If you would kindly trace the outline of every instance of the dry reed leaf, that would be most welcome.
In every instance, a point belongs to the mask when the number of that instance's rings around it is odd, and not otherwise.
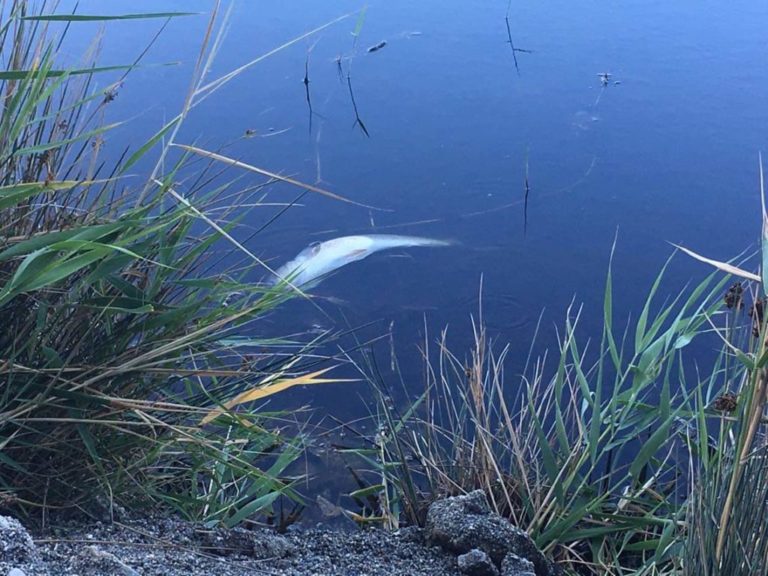
[[[227,402],[223,406],[210,411],[200,422],[200,425],[207,424],[225,412],[241,404],[264,398],[298,385],[310,385],[328,383],[355,382],[357,379],[324,378],[320,378],[321,375],[337,367],[336,365],[307,374],[291,378],[277,380],[273,383],[251,389],[244,392]]]
[[[226,156],[225,156],[190,145],[176,144],[172,145],[178,147],[201,156],[222,162],[257,173],[270,178],[291,184],[325,196],[343,202],[374,210],[381,210],[383,209],[357,202],[345,197],[303,182],[262,169]]]
[[[761,282],[761,277],[757,275],[727,263],[711,259],[700,255],[686,248],[676,244],[672,245],[695,259],[708,264],[720,270],[730,274],[750,280]]]

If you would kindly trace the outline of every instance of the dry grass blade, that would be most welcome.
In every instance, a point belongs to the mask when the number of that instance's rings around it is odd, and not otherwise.
[[[753,281],[759,282],[763,281],[760,276],[727,263],[705,257],[682,246],[675,244],[672,245],[695,259],[708,264],[724,272]]]
[[[319,377],[338,366],[332,366],[311,373],[296,377],[277,380],[271,383],[248,390],[240,394],[231,400],[225,403],[223,407],[212,410],[201,420],[200,425],[206,424],[212,421],[227,410],[230,410],[239,405],[267,397],[299,385],[310,385],[330,383],[353,382],[357,379],[325,378]],[[266,380],[272,380],[271,377]]]
[[[292,39],[252,60],[232,71],[200,87],[196,91],[196,95],[202,95],[208,93],[199,100],[201,101],[208,95],[256,64],[293,45],[349,17],[353,13],[348,13],[315,28],[297,37]]]
[[[345,197],[309,184],[256,167],[251,165],[225,156],[189,145],[177,144],[172,145],[178,147],[201,156],[229,164],[232,166],[242,168],[259,174],[277,180],[317,193],[333,199],[339,201],[374,210],[387,211],[384,209],[361,203],[355,201]]]

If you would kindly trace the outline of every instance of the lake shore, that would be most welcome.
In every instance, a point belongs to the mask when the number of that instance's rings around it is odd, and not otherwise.
[[[453,576],[557,576],[562,571],[543,555],[528,534],[491,511],[484,493],[479,491],[435,501],[430,505],[424,528],[410,527],[393,530],[365,527],[334,531],[326,528],[303,528],[293,524],[282,534],[271,528],[213,528],[167,516],[134,517],[101,521],[53,520],[34,538],[16,519],[0,516],[0,572],[12,576],[93,576],[105,574],[121,574],[127,576],[169,576],[218,574],[225,576],[244,576],[249,574],[369,576],[400,574]]]
[[[213,574],[224,576],[239,576],[262,574],[290,576],[309,575],[366,575],[370,576],[399,574],[420,575],[459,575],[455,556],[436,547],[426,545],[421,530],[411,528],[389,533],[378,529],[349,532],[320,529],[299,529],[280,535],[268,529],[250,530],[206,530],[198,525],[167,517],[145,517],[115,523],[74,521],[57,523],[44,533],[33,534],[34,552],[16,561],[0,561],[0,574],[9,574],[15,568],[27,576],[93,576],[110,574],[132,576],[207,576]]]

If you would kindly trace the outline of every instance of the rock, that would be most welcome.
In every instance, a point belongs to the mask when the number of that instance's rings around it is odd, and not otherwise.
[[[268,531],[254,533],[253,543],[251,555],[255,558],[260,560],[275,559],[281,559],[293,555],[295,548],[285,537]]]
[[[94,545],[90,545],[85,547],[75,558],[72,558],[72,565],[81,573],[85,576],[94,576],[108,574],[118,576],[140,576],[139,572],[129,566],[115,555],[100,548]]]
[[[25,572],[18,568],[13,568],[8,572],[7,576],[26,576]]]
[[[216,528],[198,533],[202,544],[208,552],[222,556],[241,555],[250,555],[253,550],[253,539],[251,531],[240,528],[227,529],[221,528]]]
[[[424,534],[423,530],[416,526],[406,526],[396,531],[395,534],[401,542],[406,542],[420,544],[424,544]]]
[[[535,576],[536,572],[533,563],[512,553],[508,553],[503,560],[501,567],[501,576]]]
[[[240,528],[227,529],[217,528],[212,530],[201,533],[202,543],[209,551],[222,556],[238,555],[249,556],[259,559],[272,559],[283,558],[292,554],[293,548],[286,538],[268,531],[253,531]]]
[[[99,494],[93,500],[91,504],[90,510],[96,518],[100,519],[103,523],[111,523],[115,521],[125,521],[128,517],[127,510],[105,495]]]
[[[14,518],[6,516],[0,516],[0,561],[10,563],[23,563],[28,561],[36,556],[36,551],[34,543],[30,535],[18,520]]]
[[[471,576],[499,576],[499,572],[490,557],[484,552],[477,549],[473,549],[466,553],[458,556],[457,560],[459,568],[464,575]]]
[[[491,512],[483,491],[478,490],[468,494],[437,501],[431,504],[427,514],[426,529],[427,537],[430,542],[456,554],[464,554],[473,549],[478,549],[487,553],[496,565],[500,566],[506,555],[512,553],[533,563],[536,576],[550,576],[556,574],[553,566],[538,549],[526,532],[517,528],[501,517]]]

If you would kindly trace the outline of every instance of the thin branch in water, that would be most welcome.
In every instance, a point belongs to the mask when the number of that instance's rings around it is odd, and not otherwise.
[[[337,72],[339,79],[339,80],[342,84],[344,81],[344,73],[342,63],[342,54],[338,55],[335,61],[336,65]]]
[[[308,125],[309,135],[311,136],[312,132],[313,118],[315,115],[312,104],[310,90],[310,83],[308,71],[310,55],[319,41],[321,40],[319,38],[308,48],[305,61],[305,74],[303,79],[303,83],[305,87],[305,92],[309,115],[309,120]]]
[[[508,42],[511,46],[514,63],[515,68],[519,77],[520,71],[518,62],[516,54],[517,50],[515,48],[512,38],[510,25],[509,20],[508,14],[505,19],[508,37]]]
[[[366,136],[370,138],[370,135],[366,127],[360,117],[359,114],[354,95],[351,80],[351,76],[347,74],[347,81],[349,92],[351,99],[356,119],[352,127],[359,125],[361,129]]]
[[[386,41],[382,41],[368,48],[367,51],[369,53],[373,53],[378,51],[385,47],[388,43]]]
[[[309,86],[310,82],[308,76],[309,52],[306,57],[305,64],[305,75],[303,81],[305,88],[305,94],[308,107],[309,116],[308,127],[309,134],[311,137],[312,129],[313,111],[310,92]]]
[[[505,18],[505,22],[507,31],[508,38],[507,43],[510,45],[512,52],[515,69],[519,77],[520,73],[519,64],[517,58],[517,53],[533,53],[529,50],[515,47],[512,37],[510,24],[509,17],[511,6],[511,0],[510,0]]]
[[[524,187],[524,238],[527,234],[528,210],[528,202],[530,189],[529,182],[529,168],[528,153],[526,152],[525,172]]]

